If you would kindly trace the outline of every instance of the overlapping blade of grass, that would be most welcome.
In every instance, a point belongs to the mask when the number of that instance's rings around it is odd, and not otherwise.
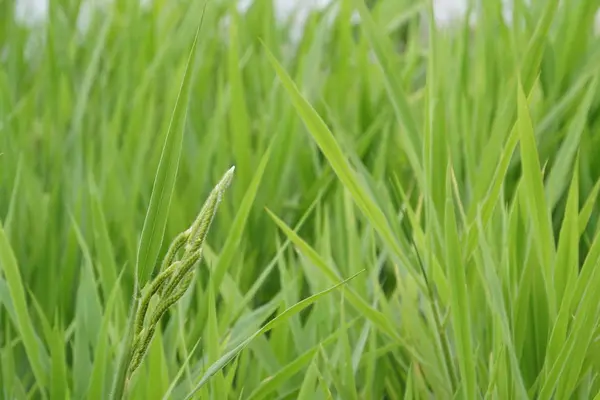
[[[575,338],[577,325],[584,333],[586,328],[581,326],[581,322],[576,317],[586,320],[594,327],[597,316],[593,311],[585,317],[580,312],[591,305],[585,303],[586,297],[594,294],[588,294],[591,289],[594,279],[598,279],[595,272],[600,255],[600,241],[597,234],[576,279],[566,280],[563,299],[548,344],[548,351],[545,362],[545,374],[541,392],[548,391],[545,395],[550,395],[558,383],[550,380],[562,373],[563,368],[575,368],[576,363],[582,364],[583,360],[573,359],[574,346],[578,346],[581,352],[581,346],[587,347],[589,343],[582,342],[582,338]],[[589,319],[589,315],[596,316]],[[578,314],[573,316],[574,311]]]
[[[540,120],[536,127],[536,138],[541,139],[552,133],[552,131],[566,116],[573,105],[575,103],[583,97],[586,90],[588,88],[590,76],[588,75],[583,75],[578,77],[577,81],[570,86],[565,92],[560,99],[550,105],[546,114]]]
[[[512,299],[513,307],[519,307],[518,298],[510,299],[505,299],[501,289],[502,285],[497,272],[499,268],[495,263],[492,256],[492,250],[489,246],[483,232],[485,231],[482,226],[481,219],[477,220],[480,226],[479,235],[481,261],[475,263],[479,278],[482,284],[488,306],[495,316],[496,328],[507,352],[509,368],[509,370],[504,373],[511,374],[513,381],[510,392],[514,392],[517,397],[522,398],[528,398],[527,391],[520,368],[519,362],[519,358],[514,341],[514,334],[511,330],[511,320],[507,312],[508,306],[507,301],[510,305]],[[508,259],[504,258],[503,263],[507,263]],[[519,209],[515,207],[513,211]]]
[[[599,291],[594,289],[600,282],[600,274],[598,266],[600,262],[600,239],[597,235],[585,261],[578,279],[573,290],[568,292],[570,296],[563,301],[557,320],[558,327],[564,327],[568,319],[572,318],[568,335],[565,338],[566,330],[562,328],[562,332],[553,331],[550,340],[549,348],[561,349],[556,359],[548,359],[547,371],[542,382],[539,394],[539,399],[549,399],[555,396],[571,396],[579,379],[579,375],[584,362],[587,350],[591,343],[597,325],[598,311],[597,305],[600,300]],[[567,316],[574,311],[571,317]],[[560,340],[561,333],[564,339]]]
[[[230,96],[231,106],[229,110],[230,137],[231,146],[239,172],[238,172],[241,183],[240,189],[246,188],[250,181],[252,166],[252,156],[251,133],[248,113],[246,105],[244,85],[240,63],[239,46],[240,37],[238,33],[239,27],[239,17],[236,8],[235,3],[231,2],[230,9],[229,36],[228,55],[228,79],[230,87]]]
[[[157,331],[148,350],[147,359],[145,363],[146,368],[143,374],[138,375],[133,378],[129,394],[131,398],[155,399],[159,399],[164,392],[169,388],[169,382],[168,365],[165,354],[165,340],[161,331]],[[184,356],[188,354],[181,352]]]
[[[564,81],[568,78],[569,73],[576,69],[577,64],[588,49],[591,35],[588,33],[594,29],[594,16],[597,11],[598,6],[596,2],[592,0],[583,0],[577,7],[566,12],[561,13],[562,20],[558,29],[565,34],[558,36],[555,46],[557,56],[555,56],[556,72],[554,77],[553,88],[557,91],[562,89]]]
[[[175,375],[173,377],[170,385],[163,395],[162,400],[166,400],[170,399],[176,385],[181,377],[187,369],[189,365],[191,359],[194,354],[195,356],[196,349],[200,343],[201,337],[194,345],[191,349],[187,357],[182,364]]]
[[[587,227],[597,199],[598,195],[600,191],[600,180],[598,180],[591,191],[586,201],[579,214],[578,227],[579,225],[579,235],[582,236],[585,231]]]
[[[558,306],[562,303],[563,296],[566,288],[572,286],[577,276],[579,265],[579,217],[578,213],[579,197],[579,162],[576,161],[573,175],[568,195],[565,213],[562,224],[558,244],[558,248],[554,268],[554,282]],[[550,353],[554,350],[549,348],[547,353],[547,357],[551,358]]]
[[[114,250],[108,230],[106,219],[101,204],[97,188],[93,187],[90,189],[91,197],[91,209],[93,228],[94,246],[97,256],[97,261],[100,283],[103,287],[104,295],[109,297],[115,287],[117,287],[117,277],[119,273],[115,259]],[[125,308],[122,304],[123,298],[118,295],[118,299],[117,308],[119,308],[124,312]]]
[[[271,217],[279,227],[299,250],[304,255],[320,270],[330,283],[340,279],[336,272],[332,269],[316,251],[302,239],[274,214],[270,213]],[[392,323],[385,316],[385,315],[371,306],[363,299],[349,289],[344,291],[345,297],[360,313],[373,322],[374,325],[380,330],[401,343],[405,342],[398,333]]]
[[[435,21],[433,8],[428,11],[428,43],[429,49],[427,59],[427,73],[425,86],[423,144],[422,149],[425,179],[422,191],[424,197],[426,224],[426,230],[433,232],[443,224],[446,198],[445,190],[447,185],[445,184],[448,160],[452,155],[454,133],[445,114],[447,109],[441,105],[439,99],[444,97],[444,79],[438,66],[444,58],[443,47],[444,38],[438,30]],[[429,260],[436,252],[436,245],[438,241],[436,235],[427,235],[426,264],[432,264]]]
[[[229,327],[226,335],[221,341],[221,347],[226,352],[235,348],[260,328],[263,324],[267,323],[270,317],[274,315],[281,301],[280,295],[277,295],[268,303],[248,313],[238,320],[233,326]],[[193,388],[195,382],[198,381],[203,374],[207,363],[205,358],[203,358],[192,367],[190,375],[186,378],[186,382],[182,382],[176,388],[173,383],[172,389],[173,397],[182,398]],[[239,363],[242,369],[238,371],[238,377],[246,382],[249,375],[255,375],[264,368],[268,370],[268,364],[260,354],[255,358],[253,356],[243,356],[247,353],[242,353],[242,359],[254,361],[253,368],[249,371],[243,369],[244,362]],[[244,387],[253,387],[249,381]],[[249,355],[254,353],[255,348],[252,352],[248,352]],[[275,373],[277,369],[269,372]],[[264,347],[264,342],[259,347]],[[203,390],[207,391],[206,385]],[[265,337],[258,337],[259,340]]]
[[[235,255],[235,250],[239,247],[246,224],[260,184],[262,180],[265,170],[270,158],[271,152],[277,136],[276,134],[271,143],[261,158],[259,165],[258,165],[243,197],[241,202],[238,206],[238,210],[218,260],[211,274],[212,283],[216,291],[220,286],[223,278]]]
[[[11,295],[7,284],[4,279],[0,277],[0,302],[4,307],[8,314],[5,316],[5,320],[8,321],[10,320],[16,327],[18,323],[17,316]]]
[[[564,190],[567,186],[567,177],[580,142],[580,139],[583,133],[592,102],[596,93],[598,79],[594,77],[589,84],[582,101],[567,130],[565,140],[559,149],[556,154],[556,160],[551,170],[546,183],[546,193],[548,200],[548,205],[552,211],[555,207]]]
[[[16,258],[1,223],[0,224],[0,266],[5,275],[7,284],[17,318],[17,324],[16,328],[20,335],[22,341],[37,384],[43,398],[47,388],[48,376],[47,367],[50,365],[48,356],[41,345],[28,310],[22,278]]]
[[[302,296],[299,284],[302,278],[300,274],[300,269],[291,269],[292,263],[286,259],[282,258],[278,263],[280,278],[280,282],[282,294],[282,301],[280,307],[281,311],[285,310],[298,302]],[[292,340],[297,351],[302,351],[310,346],[310,342],[307,340],[311,327],[310,320],[303,324],[298,314],[291,317],[286,325]],[[317,292],[323,290],[329,286],[325,285],[320,286],[310,285],[312,291]],[[273,330],[274,339],[279,338],[277,334],[285,327],[280,327]],[[313,316],[318,312],[313,308]],[[314,308],[318,308],[316,305]]]
[[[99,297],[97,291],[97,283],[94,277],[91,263],[89,259],[83,259],[79,279],[79,283],[76,294],[76,305],[74,324],[74,337],[72,346],[73,356],[73,385],[73,395],[77,397],[85,396],[90,383],[91,376],[93,369],[93,363],[89,349],[95,349],[98,343],[102,320],[102,309]],[[85,243],[80,244],[85,248]]]
[[[273,392],[278,391],[285,381],[290,379],[304,369],[306,365],[313,361],[318,354],[319,349],[326,347],[335,341],[339,335],[340,331],[335,331],[326,338],[297,357],[297,358],[281,368],[274,376],[271,376],[262,381],[260,385],[249,394],[248,400],[258,400],[266,397]],[[352,325],[352,321],[350,323],[344,325]],[[309,365],[309,372],[311,367]]]
[[[103,23],[100,31],[95,39],[96,40],[91,57],[83,78],[77,100],[75,102],[75,107],[71,122],[70,131],[68,138],[68,143],[77,140],[81,140],[83,117],[88,105],[90,97],[90,92],[99,75],[99,71],[101,62],[112,21],[112,18],[106,18]],[[74,173],[80,173],[83,171],[74,171]]]
[[[533,33],[527,44],[527,48],[521,63],[521,68],[522,84],[525,91],[528,93],[539,73],[539,66],[541,64],[548,33],[549,32],[557,10],[559,6],[559,0],[550,0],[545,4],[542,12],[536,25]]]
[[[391,42],[380,29],[374,21],[363,0],[353,0],[355,6],[358,10],[361,17],[361,24],[376,55],[378,61],[383,71],[388,97],[394,107],[394,111],[398,122],[406,132],[401,133],[400,140],[404,151],[405,151],[417,180],[422,186],[424,177],[422,164],[420,154],[422,140],[420,130],[416,122],[407,96],[398,75],[396,71],[397,65],[395,58],[395,53]]]
[[[103,314],[95,350],[92,369],[89,386],[87,392],[86,397],[92,399],[105,399],[110,386],[110,374],[107,374],[108,367],[110,364],[109,351],[111,343],[109,333],[111,322],[114,317],[114,310],[119,301],[119,290],[116,284],[110,293],[103,310]],[[114,283],[118,284],[123,274],[122,272]]]
[[[238,366],[239,358],[236,358],[231,364],[228,371],[227,370],[227,374],[225,377],[225,387],[229,390],[233,392],[234,385],[233,384],[234,379],[237,377]],[[244,392],[243,388],[242,388],[238,397],[238,398],[242,396]],[[233,393],[234,394],[230,394],[231,399],[232,398],[236,395]]]
[[[38,318],[40,322],[50,351],[51,367],[50,398],[67,398],[69,393],[68,386],[66,358],[63,334],[62,329],[56,324],[52,327],[46,317],[38,301],[32,295],[32,302],[37,312]]]
[[[365,354],[367,347],[369,338],[372,334],[371,324],[369,321],[365,321],[358,340],[357,339],[357,344],[353,350],[352,355],[352,367],[355,374],[357,374],[360,362],[363,358]]]
[[[246,293],[240,303],[236,305],[237,307],[231,315],[231,319],[237,319],[252,300],[263,285],[269,276],[278,264],[280,257],[282,257],[285,251],[291,242],[288,238],[283,244],[277,246],[277,253],[267,266],[253,283],[252,285]],[[311,214],[321,197],[321,195],[318,195],[302,216],[296,225],[294,231],[299,230],[305,223]]]
[[[383,213],[368,191],[358,175],[350,165],[333,135],[325,123],[300,93],[294,83],[284,69],[267,48],[267,53],[272,65],[296,109],[306,126],[309,132],[328,160],[338,177],[351,194],[355,202],[381,236],[385,243],[393,253],[415,277],[417,282],[421,282],[421,278],[411,264]]]
[[[557,310],[556,297],[553,282],[553,265],[555,257],[555,247],[550,214],[544,190],[542,171],[536,145],[528,104],[523,88],[519,85],[518,96],[518,128],[520,136],[523,174],[524,179],[523,184],[524,195],[532,221],[532,225],[535,238],[534,244],[540,258],[541,271],[544,282],[551,321],[555,318]]]
[[[532,254],[535,250],[532,246],[532,238],[528,235],[523,220],[523,215],[528,215],[525,209],[522,192],[523,183],[520,181],[512,204],[508,215],[509,221],[509,226],[508,231],[511,236],[521,238],[518,242],[513,243],[509,253],[515,265],[508,264],[511,268],[511,283],[512,289],[507,295],[507,304],[513,303],[510,309],[511,317],[514,322],[513,332],[516,351],[520,358],[522,354],[525,340],[524,337],[531,322],[528,318],[530,302],[530,288],[532,281],[533,262],[531,262]]]
[[[138,301],[135,299],[129,309],[129,316],[127,322],[125,331],[123,333],[123,338],[120,344],[110,391],[110,400],[120,400],[123,398],[125,391],[127,369],[132,356],[133,346],[133,341],[135,330],[135,319],[138,307]]]
[[[310,40],[302,57],[301,63],[296,74],[296,80],[304,95],[308,98],[315,98],[319,88],[325,83],[324,75],[321,71],[324,59],[326,49],[324,45],[325,42],[331,34],[329,20],[325,17],[318,19],[317,14],[307,22],[305,29],[305,39]],[[340,51],[346,50],[341,48]]]
[[[236,346],[257,330],[281,307],[282,299],[282,294],[278,293],[270,302],[259,307],[249,312],[239,319],[234,325],[229,328],[228,332],[227,349],[230,349]]]
[[[136,279],[140,288],[144,286],[154,270],[155,265],[161,248],[178,171],[186,123],[188,104],[196,58],[196,49],[202,24],[202,20],[197,29],[190,52],[169,126],[165,139],[153,186],[150,202],[142,230],[136,262]]]
[[[301,386],[297,396],[297,400],[311,400],[315,398],[315,389],[318,377],[318,373],[317,362],[318,355],[315,355],[312,360],[312,361],[304,378]]]
[[[445,216],[445,231],[446,241],[445,245],[446,253],[446,270],[448,274],[450,287],[450,302],[452,310],[452,324],[455,335],[457,356],[463,383],[459,393],[468,398],[476,398],[477,382],[473,353],[472,326],[470,312],[470,303],[464,262],[460,251],[459,234],[454,211],[455,206],[450,185],[451,168],[447,168],[447,193]]]
[[[448,160],[452,155],[452,131],[445,126],[445,108],[441,106],[438,98],[442,97],[444,83],[440,71],[437,67],[438,63],[443,57],[441,49],[442,36],[437,31],[433,13],[430,8],[428,15],[428,21],[429,51],[427,59],[427,70],[424,105],[424,125],[422,150],[424,169],[424,181],[422,185],[422,192],[424,200],[425,222],[425,230],[430,233],[425,236],[423,261],[418,254],[422,273],[427,283],[431,310],[431,326],[435,326],[437,331],[436,346],[441,358],[444,362],[447,376],[453,393],[459,390],[457,378],[458,373],[452,361],[451,345],[441,321],[442,305],[435,300],[434,289],[438,280],[445,282],[445,275],[449,274],[447,265],[446,271],[439,269],[428,272],[425,266],[435,265],[441,256],[441,250],[444,246],[444,234],[442,233],[446,208],[446,191],[449,186],[445,182]],[[468,382],[472,377],[462,376]],[[428,276],[432,274],[435,279]],[[469,384],[474,386],[474,381]]]
[[[208,320],[204,337],[205,343],[205,347],[207,351],[207,361],[212,364],[219,359],[221,345],[218,327],[216,303],[213,287],[209,285],[208,292],[207,306],[208,308]],[[222,371],[217,371],[209,383],[210,389],[210,394],[218,398],[227,398],[227,392],[228,388],[225,385],[225,379]]]
[[[400,311],[403,322],[400,326],[400,334],[404,340],[414,346],[420,357],[416,357],[411,354],[412,358],[403,357],[392,360],[401,366],[399,370],[406,371],[410,363],[418,365],[425,381],[430,384],[433,395],[440,397],[452,396],[455,390],[448,376],[448,364],[439,347],[439,332],[430,328],[430,322],[423,317],[432,318],[428,306],[426,310],[421,303],[420,296],[411,279],[404,278],[399,286],[395,300],[387,306],[392,309],[386,312],[387,316],[396,310]],[[444,321],[441,329],[447,329]]]
[[[20,385],[20,382],[17,378],[15,362],[15,358],[13,350],[13,346],[4,346],[0,353],[0,366],[2,382],[2,392],[5,397],[10,397],[25,398],[26,394]],[[7,340],[12,340],[12,335],[7,327],[4,334]]]
[[[13,188],[9,202],[9,206],[4,221],[4,229],[6,234],[10,236],[11,226],[14,219],[15,207],[16,209],[19,190],[21,183],[22,178],[23,162],[23,158],[19,157],[15,175],[14,180]]]
[[[497,151],[502,145],[516,114],[516,108],[514,102],[513,88],[517,86],[518,81],[516,74],[510,74],[510,81],[502,85],[507,87],[506,92],[501,101],[493,122],[491,131],[479,158],[478,173],[478,178],[475,182],[474,191],[474,202],[470,207],[476,209],[478,202],[484,195],[487,190],[488,184],[496,168],[499,157]],[[558,5],[558,0],[550,0],[545,5],[543,14],[537,21],[535,32],[528,41],[527,47],[520,63],[520,74],[524,92],[529,96],[532,92],[536,77],[538,76],[545,43]],[[484,40],[494,40],[487,36]],[[469,215],[473,215],[476,211],[472,211]]]
[[[256,338],[270,330],[277,325],[284,322],[288,319],[333,291],[346,284],[358,275],[357,274],[349,278],[326,290],[311,296],[299,302],[287,309],[269,322],[233,349],[226,353],[218,360],[207,368],[205,373],[194,387],[190,393],[186,396],[186,400],[190,399],[218,372],[235,357]]]
[[[544,274],[548,267],[543,264],[538,248],[539,244],[538,237],[533,235],[535,223],[529,209],[529,203],[528,192],[525,187],[525,182],[522,178],[517,195],[519,199],[518,205],[519,211],[517,225],[517,235],[521,235],[525,241],[518,244],[513,242],[514,251],[524,251],[524,255],[518,259],[520,264],[515,264],[515,271],[518,281],[517,292],[510,297],[515,299],[513,309],[515,345],[520,358],[522,373],[530,394],[535,392],[535,380],[543,367],[544,357],[547,347],[547,340],[555,316],[551,316],[546,284],[552,284],[551,279],[547,280]],[[552,286],[549,290],[553,290]]]

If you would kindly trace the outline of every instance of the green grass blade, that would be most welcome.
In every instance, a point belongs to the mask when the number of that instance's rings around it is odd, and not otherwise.
[[[225,366],[256,338],[270,330],[274,327],[284,322],[288,319],[333,291],[346,284],[358,275],[357,274],[349,278],[328,289],[311,296],[297,303],[284,311],[266,324],[260,329],[245,340],[233,349],[228,352],[210,366],[191,392],[186,396],[186,400],[190,399],[208,382],[210,378]]]
[[[298,400],[311,400],[315,398],[315,393],[318,376],[318,371],[316,362],[317,360],[317,356],[314,356],[306,374],[304,378],[297,397]]]
[[[550,172],[546,185],[546,191],[549,208],[553,210],[568,184],[568,174],[580,143],[580,141],[596,91],[598,79],[594,78],[591,82],[577,111],[571,122],[566,134],[566,138],[555,156],[556,160]]]
[[[315,346],[314,346],[302,354],[294,360],[283,367],[274,375],[267,378],[248,396],[247,400],[259,400],[265,398],[270,394],[277,391],[285,382],[302,370],[305,366],[307,364],[313,360],[321,347],[324,347],[333,342],[339,336],[339,332],[337,331],[331,335]]]
[[[95,188],[90,190],[91,194],[91,208],[94,238],[94,244],[97,254],[98,262],[99,277],[100,282],[103,286],[105,296],[110,296],[116,286],[118,271],[115,259],[114,250],[109,234],[105,216],[103,211],[97,189]],[[124,299],[118,298],[121,302]]]
[[[511,329],[509,316],[507,312],[507,302],[511,301],[515,304],[519,298],[511,299],[505,299],[501,289],[502,285],[497,272],[498,268],[493,261],[491,249],[483,235],[484,229],[480,226],[479,232],[480,242],[480,249],[482,261],[475,264],[478,270],[479,278],[483,284],[483,288],[488,306],[496,316],[498,326],[496,328],[500,333],[501,338],[508,353],[510,369],[507,373],[512,373],[514,377],[515,392],[518,398],[527,398],[527,393],[521,372],[515,344],[514,335]],[[519,308],[519,303],[513,306]],[[481,225],[481,218],[478,223]]]
[[[19,268],[15,255],[5,234],[2,224],[0,222],[0,268],[4,272],[10,295],[12,299],[18,323],[17,327],[18,331],[21,336],[29,362],[31,366],[37,384],[43,395],[48,381],[48,374],[45,366],[49,366],[49,360],[42,347],[38,338],[30,315],[28,310],[25,292]]]
[[[201,341],[201,337],[193,346],[185,360],[182,364],[173,378],[169,387],[164,394],[161,400],[167,400],[171,398],[172,394],[175,389],[176,385],[183,375],[189,365],[191,359],[194,355],[197,348]]]
[[[473,353],[472,328],[470,312],[470,303],[464,262],[460,250],[459,234],[455,216],[455,206],[452,196],[452,190],[450,186],[450,180],[451,168],[448,168],[447,179],[447,193],[445,214],[446,260],[450,286],[453,328],[456,341],[456,351],[462,379],[462,397],[469,399],[476,399],[477,385],[474,357]]]
[[[404,342],[401,336],[397,333],[396,329],[390,321],[384,314],[370,306],[367,302],[349,288],[344,291],[344,296],[360,313],[373,322],[374,326],[391,337],[400,342]],[[280,219],[269,211],[269,215],[292,242],[323,274],[330,282],[334,282],[340,279],[336,272],[332,269],[314,249],[303,240]]]
[[[569,335],[563,344],[560,353],[550,369],[540,390],[539,399],[551,399],[555,395],[564,398],[570,398],[576,386],[577,380],[584,362],[586,352],[593,340],[598,314],[597,305],[600,300],[600,292],[596,289],[600,283],[599,261],[598,257],[587,259],[583,269],[592,269],[588,280],[584,283],[585,289],[579,299],[579,306],[573,316],[573,320]],[[580,281],[585,275],[581,274]]]
[[[125,331],[123,333],[123,338],[120,344],[112,385],[109,398],[112,400],[121,400],[125,394],[127,382],[127,371],[132,356],[133,348],[133,342],[135,331],[135,319],[139,304],[136,298],[132,300],[129,311],[129,315]]]
[[[109,331],[111,320],[114,316],[113,311],[118,301],[118,293],[119,295],[118,284],[122,275],[121,273],[115,282],[115,286],[110,294],[105,306],[99,333],[97,345],[95,349],[91,376],[89,386],[86,397],[90,399],[105,399],[106,395],[105,388],[109,387],[110,382],[108,378],[111,376],[107,374],[108,360],[108,354],[110,342],[109,339]]]
[[[250,126],[244,90],[244,83],[242,77],[242,69],[240,65],[239,48],[239,17],[235,8],[232,2],[229,27],[229,35],[230,41],[228,47],[227,62],[230,90],[230,96],[231,102],[229,123],[233,152],[238,169],[240,188],[244,188],[249,184],[252,168],[252,151]]]
[[[220,340],[219,336],[217,314],[215,297],[213,287],[209,285],[208,292],[208,318],[205,336],[205,348],[207,349],[208,363],[213,363],[219,360],[220,346]],[[225,379],[222,371],[217,371],[210,382],[211,395],[217,398],[227,398],[227,389],[225,386]]]
[[[598,194],[600,191],[600,180],[598,180],[591,191],[586,201],[579,214],[579,219],[578,223],[579,229],[579,236],[583,235],[587,227],[595,205]]]
[[[32,295],[32,302],[35,308],[50,350],[51,368],[50,399],[59,398],[68,398],[68,384],[66,359],[63,332],[58,326],[52,328],[37,300]]]
[[[154,270],[162,244],[173,193],[178,172],[187,115],[188,105],[196,56],[196,50],[202,24],[201,20],[196,32],[186,65],[185,70],[171,119],[164,142],[158,167],[156,173],[151,196],[143,227],[136,260],[136,275],[140,288],[143,288]]]
[[[561,304],[565,289],[571,286],[577,276],[579,265],[579,231],[578,227],[579,217],[578,213],[579,195],[579,184],[578,167],[579,163],[577,160],[575,167],[571,184],[569,191],[565,213],[560,233],[557,254],[554,269],[554,282],[556,286],[557,304]]]
[[[400,76],[397,72],[397,63],[394,59],[395,51],[392,43],[380,29],[369,12],[363,0],[354,0],[354,4],[358,10],[361,17],[361,24],[368,39],[376,55],[378,61],[383,71],[388,97],[393,106],[397,121],[403,128],[405,132],[401,134],[400,139],[402,146],[405,151],[417,180],[422,186],[424,177],[422,164],[419,155],[421,151],[421,134],[418,126],[414,119],[412,111],[407,97],[400,81]]]
[[[4,279],[0,278],[0,304],[4,306],[8,314],[6,318],[10,318],[10,321],[16,326],[18,326],[18,321],[17,316],[11,295],[7,284]]]
[[[552,283],[552,267],[555,255],[555,247],[550,215],[544,190],[542,171],[536,145],[529,108],[525,94],[521,86],[519,86],[518,95],[518,127],[521,140],[521,152],[524,181],[523,185],[524,194],[531,217],[536,239],[535,244],[542,266],[542,270],[550,314],[552,320],[556,314],[556,297]]]
[[[335,138],[327,126],[314,109],[301,94],[295,84],[290,77],[268,49],[266,49],[270,61],[277,74],[309,132],[324,154],[338,177],[351,194],[355,202],[381,236],[385,243],[405,265],[411,265],[397,240],[391,227],[384,214],[377,204],[356,172],[351,166]],[[422,282],[421,278],[415,269],[409,268],[409,272],[413,273],[417,282]]]
[[[559,0],[549,0],[546,4],[535,30],[528,43],[526,52],[521,64],[521,74],[523,82],[523,87],[528,92],[539,73],[539,67],[541,63],[548,33],[550,28],[559,4]]]
[[[273,141],[263,155],[259,164],[241,202],[238,206],[238,210],[218,260],[211,274],[212,283],[216,290],[220,287],[222,280],[236,253],[236,249],[239,247],[246,224],[259,187],[271,154]]]

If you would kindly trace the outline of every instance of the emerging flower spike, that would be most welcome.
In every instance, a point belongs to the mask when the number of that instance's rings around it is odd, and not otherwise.
[[[198,216],[190,228],[179,234],[170,245],[161,266],[161,270],[154,280],[149,284],[141,299],[135,321],[135,334],[133,342],[132,358],[128,368],[129,378],[141,364],[150,344],[161,318],[171,306],[175,304],[186,293],[192,282],[195,274],[194,265],[201,260],[203,245],[224,193],[230,185],[233,178],[235,167],[231,167],[224,175],[220,181],[211,192],[204,204]],[[146,325],[146,316],[150,307],[150,302],[154,296],[158,296],[157,304]],[[183,248],[183,254],[179,260],[177,255]]]
[[[208,232],[208,230],[216,213],[217,208],[221,201],[224,193],[231,183],[235,168],[233,167],[227,171],[221,180],[213,190],[204,204],[200,213],[190,229],[190,238],[187,243],[184,257],[200,250]]]

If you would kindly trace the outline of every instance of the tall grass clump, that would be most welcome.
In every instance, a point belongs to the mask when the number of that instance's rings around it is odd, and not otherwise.
[[[600,150],[600,38],[595,16],[600,4],[593,0],[515,2],[509,10],[501,0],[471,1],[465,16],[443,24],[431,0],[337,0],[308,12],[285,16],[272,0],[256,0],[245,5],[232,0],[174,2],[127,0],[111,2],[50,1],[46,14],[32,21],[16,2],[0,2],[0,399],[480,399],[591,399],[600,397],[600,237],[599,226]]]

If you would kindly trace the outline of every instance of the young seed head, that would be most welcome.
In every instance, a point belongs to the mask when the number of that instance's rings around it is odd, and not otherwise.
[[[128,376],[130,377],[140,365],[147,351],[155,331],[164,313],[183,296],[191,285],[194,275],[193,265],[200,260],[202,253],[202,247],[223,195],[232,180],[235,167],[231,167],[224,175],[220,181],[211,192],[203,206],[200,213],[190,228],[178,235],[171,244],[163,261],[159,275],[151,282],[143,297],[139,300],[140,304],[134,323],[135,337],[133,344],[133,355],[128,366]],[[150,302],[155,294],[159,297],[156,308],[151,315],[147,324],[145,324]],[[176,260],[178,251],[185,245],[185,250],[180,260]]]
[[[136,335],[139,335],[143,328],[146,315],[152,297],[163,289],[170,280],[171,276],[175,273],[179,266],[180,261],[175,261],[160,273],[151,283],[148,289],[143,296],[137,313],[135,325],[136,325]]]
[[[195,275],[194,271],[190,271],[185,277],[183,277],[176,289],[166,297],[162,299],[160,304],[157,307],[153,314],[150,318],[150,325],[154,326],[157,325],[161,318],[169,308],[177,302],[186,292],[190,286],[192,282]]]
[[[192,254],[182,261],[178,262],[178,267],[171,278],[163,286],[161,292],[161,297],[166,297],[170,296],[179,285],[181,281],[193,267],[201,258],[201,251]]]
[[[182,232],[174,239],[170,245],[166,255],[161,266],[161,272],[168,268],[172,265],[174,261],[178,251],[186,244],[189,239],[191,231],[187,230]]]
[[[148,349],[160,320],[167,310],[179,300],[186,292],[190,286],[195,275],[194,271],[190,271],[183,279],[175,292],[170,295],[166,298],[162,298],[156,309],[150,318],[149,326],[146,330],[142,331],[136,340],[134,347],[134,355],[131,362],[129,370],[129,375],[133,374],[140,365]]]
[[[200,213],[190,229],[191,232],[189,240],[186,247],[186,253],[183,258],[200,250],[213,220],[224,193],[231,183],[234,173],[235,167],[231,167],[224,175],[220,181],[211,192],[203,206]]]

